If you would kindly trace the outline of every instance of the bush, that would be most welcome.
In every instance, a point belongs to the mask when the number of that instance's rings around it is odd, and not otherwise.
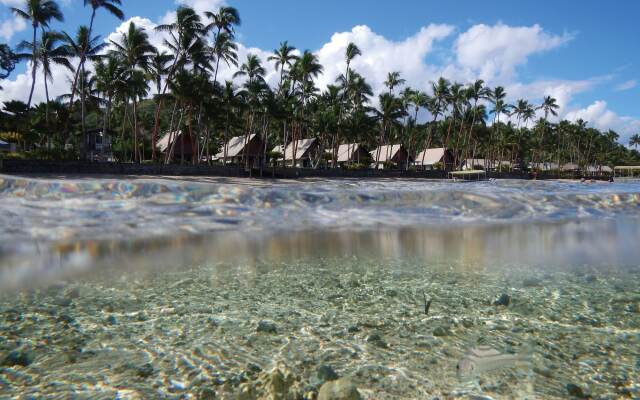
[[[349,170],[359,170],[368,169],[369,167],[369,165],[368,164],[358,163],[354,163],[350,165],[344,165],[345,168]]]
[[[444,164],[442,162],[438,162],[438,163],[433,164],[433,169],[436,170],[443,170],[444,168]]]
[[[386,161],[382,163],[384,164],[383,165],[384,169],[392,169],[396,168],[396,164],[392,161]]]

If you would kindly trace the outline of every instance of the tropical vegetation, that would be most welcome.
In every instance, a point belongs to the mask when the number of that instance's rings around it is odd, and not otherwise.
[[[300,51],[284,40],[266,60],[252,53],[239,60],[235,29],[242,23],[238,10],[225,6],[202,15],[187,6],[178,7],[175,22],[155,28],[165,36],[163,49],[155,48],[149,41],[149,32],[132,22],[118,38],[107,43],[92,31],[101,9],[122,20],[121,0],[83,0],[91,10],[89,25],[80,27],[74,35],[51,29],[52,21],[63,21],[62,13],[55,0],[25,0],[23,5],[12,9],[16,16],[30,22],[33,30],[32,40],[20,43],[15,50],[0,44],[0,78],[6,78],[20,61],[28,61],[31,69],[31,87],[28,102],[6,101],[0,112],[0,137],[17,143],[25,155],[40,158],[67,159],[87,159],[88,132],[98,130],[110,134],[114,160],[121,162],[173,162],[172,147],[161,154],[158,144],[161,137],[169,135],[169,144],[182,131],[193,147],[192,163],[212,163],[212,156],[223,149],[222,163],[227,161],[225,142],[234,136],[258,135],[266,144],[263,151],[304,138],[316,138],[326,156],[314,163],[315,167],[337,165],[338,148],[341,143],[360,143],[373,150],[384,144],[403,144],[410,154],[416,155],[426,148],[443,147],[452,150],[455,168],[461,168],[464,159],[486,159],[506,168],[536,168],[549,163],[556,165],[575,164],[582,168],[640,163],[640,136],[633,136],[627,147],[618,142],[619,134],[589,127],[586,121],[557,121],[558,103],[548,95],[538,104],[522,98],[509,105],[505,87],[488,87],[482,80],[465,83],[452,82],[444,78],[429,83],[428,90],[410,88],[399,72],[389,71],[385,84],[387,89],[375,97],[373,87],[354,67],[353,61],[363,54],[354,42],[347,46],[344,56],[346,69],[325,88],[318,87],[317,78],[325,72],[316,55],[308,50]],[[48,85],[53,64],[69,69],[69,93],[54,99],[49,98]],[[45,83],[46,102],[32,105],[34,90],[39,79]],[[265,75],[268,62],[278,71],[277,82],[269,86]],[[234,79],[221,81],[221,68],[234,69]],[[407,162],[397,168],[412,168],[411,163]],[[294,145],[293,162],[299,156]]]

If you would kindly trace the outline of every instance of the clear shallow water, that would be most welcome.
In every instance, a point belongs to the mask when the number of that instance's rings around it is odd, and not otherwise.
[[[481,395],[496,398],[567,398],[570,383],[596,398],[640,397],[640,245],[640,182],[600,184],[508,181],[472,183],[409,181],[319,181],[287,182],[132,180],[41,180],[1,177],[0,186],[0,398],[24,395],[90,398],[201,398],[212,390],[223,398],[236,398],[238,393],[273,394],[273,380],[283,375],[292,398],[313,398],[322,382],[316,369],[330,365],[339,376],[351,378],[365,398],[442,398]],[[503,352],[531,351],[531,363],[525,367],[507,368],[461,382],[454,369],[462,354],[479,342]],[[503,293],[512,297],[508,307],[492,304]],[[27,355],[28,365],[13,364],[20,351]],[[261,320],[275,325],[274,331],[260,331]],[[424,314],[424,297],[434,301],[428,316]]]

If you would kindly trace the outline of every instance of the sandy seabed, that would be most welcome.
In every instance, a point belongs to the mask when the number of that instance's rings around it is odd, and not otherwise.
[[[338,377],[350,379],[364,399],[445,399],[449,398],[540,399],[579,397],[601,399],[640,398],[640,269],[602,271],[585,267],[562,270],[513,266],[494,270],[456,263],[427,264],[408,260],[383,262],[349,258],[334,258],[281,263],[208,264],[161,271],[129,272],[107,278],[99,274],[87,279],[0,295],[0,398],[58,398],[103,399],[315,398],[324,381]],[[530,352],[530,362],[485,373],[470,380],[457,377],[456,363],[470,347],[480,344],[487,345],[505,353]],[[503,293],[511,297],[508,305],[494,304]],[[432,299],[428,315],[424,312],[424,298]]]

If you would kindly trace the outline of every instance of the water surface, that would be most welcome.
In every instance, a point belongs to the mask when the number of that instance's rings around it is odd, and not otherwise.
[[[325,377],[326,367],[353,381],[364,398],[565,398],[571,394],[599,398],[640,397],[640,197],[640,181],[588,184],[554,181],[510,181],[459,183],[417,180],[319,180],[294,182],[198,180],[33,179],[4,176],[0,178],[0,365],[0,394],[8,396],[96,398],[203,398],[215,392],[221,398],[261,398],[280,387],[293,398],[314,398]],[[486,344],[505,354],[530,351],[531,363],[462,380],[456,375],[456,363],[470,347]],[[509,305],[495,303],[503,294],[510,297]],[[432,300],[428,315],[424,313],[424,299]]]

